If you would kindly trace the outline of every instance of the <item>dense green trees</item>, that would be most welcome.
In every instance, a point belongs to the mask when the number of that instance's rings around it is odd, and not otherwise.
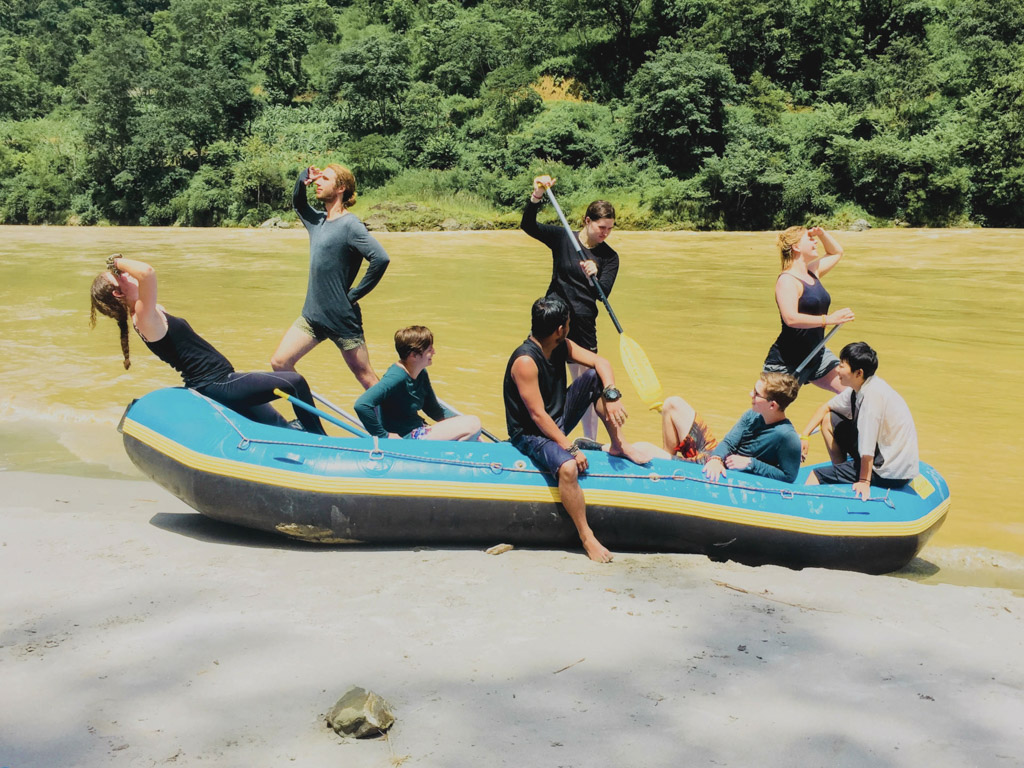
[[[387,204],[392,226],[433,226],[451,215],[472,226],[512,226],[531,177],[542,170],[555,173],[567,205],[577,208],[598,195],[617,201],[622,225],[638,227],[769,228],[810,221],[838,225],[863,217],[876,224],[1024,226],[1024,3],[1014,0],[615,0],[600,4],[567,0],[71,0],[0,0],[0,223],[256,224],[273,215],[289,215],[291,186],[299,167],[334,160],[354,167],[364,197]]]

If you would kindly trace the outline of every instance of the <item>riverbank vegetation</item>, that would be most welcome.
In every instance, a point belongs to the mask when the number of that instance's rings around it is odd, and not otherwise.
[[[577,211],[599,196],[617,203],[620,225],[630,228],[766,229],[801,223],[937,226],[1024,226],[1024,3],[1014,0],[668,0],[273,0],[0,0],[0,223],[256,225],[274,216],[289,220],[291,187],[300,167],[334,161],[352,166],[360,183],[358,213],[377,227],[412,229],[514,227],[534,174],[555,174],[564,205]]]

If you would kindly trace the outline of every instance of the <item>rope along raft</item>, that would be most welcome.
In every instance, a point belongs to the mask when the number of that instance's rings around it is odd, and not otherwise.
[[[474,469],[486,469],[497,475],[507,472],[546,475],[550,473],[528,465],[525,460],[518,460],[511,466],[506,466],[500,462],[477,462],[461,459],[418,456],[379,447],[379,437],[373,436],[374,448],[334,444],[273,440],[249,437],[245,435],[239,426],[225,411],[223,406],[198,393],[193,394],[207,400],[211,406],[239,436],[238,450],[245,451],[253,444],[319,449],[365,455],[371,461],[381,461],[388,457],[418,463],[456,466]],[[849,499],[849,496],[817,491],[761,488],[735,482],[713,482],[705,478],[695,478],[677,474],[677,470],[667,475],[656,472],[638,473],[587,473],[587,477],[596,478],[649,480],[655,482],[666,480],[681,482],[689,482],[744,492],[778,495],[784,499],[803,497],[829,499]],[[896,508],[887,490],[885,495],[864,500],[865,503],[880,503],[892,509]]]

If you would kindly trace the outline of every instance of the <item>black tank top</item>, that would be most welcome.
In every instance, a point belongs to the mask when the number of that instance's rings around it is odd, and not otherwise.
[[[791,328],[782,321],[781,331],[769,352],[764,364],[785,365],[792,373],[824,338],[824,326],[802,329]],[[832,298],[814,273],[808,273],[813,280],[812,285],[803,284],[803,291],[798,302],[798,311],[803,314],[816,315],[824,315],[828,313]],[[789,275],[788,279],[800,279],[793,275]]]
[[[167,334],[155,342],[150,342],[140,333],[145,344],[153,353],[180,373],[186,387],[197,388],[220,381],[234,371],[230,362],[210,344],[197,334],[185,320],[164,312],[168,325]]]
[[[567,375],[568,345],[563,342],[553,350],[550,360],[546,359],[540,346],[529,338],[511,354],[505,373],[503,388],[507,427],[511,440],[520,435],[543,435],[534,421],[521,397],[517,386],[511,375],[511,367],[519,357],[528,356],[536,363],[538,371],[538,382],[546,412],[556,421],[560,421],[564,410],[567,386]]]

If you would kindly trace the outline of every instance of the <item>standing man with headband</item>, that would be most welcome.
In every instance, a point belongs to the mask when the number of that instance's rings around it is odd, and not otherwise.
[[[272,358],[271,365],[275,371],[294,371],[296,363],[322,341],[329,338],[339,348],[346,363],[365,390],[380,380],[370,364],[358,302],[378,284],[389,264],[388,254],[370,234],[364,224],[348,210],[356,203],[356,182],[351,172],[343,166],[331,164],[322,170],[311,166],[300,173],[293,190],[293,205],[310,238],[310,267],[306,297],[301,315],[286,332]],[[315,183],[316,196],[324,205],[324,211],[317,211],[308,204],[305,187]],[[352,288],[363,259],[369,263],[363,278],[356,287]]]

